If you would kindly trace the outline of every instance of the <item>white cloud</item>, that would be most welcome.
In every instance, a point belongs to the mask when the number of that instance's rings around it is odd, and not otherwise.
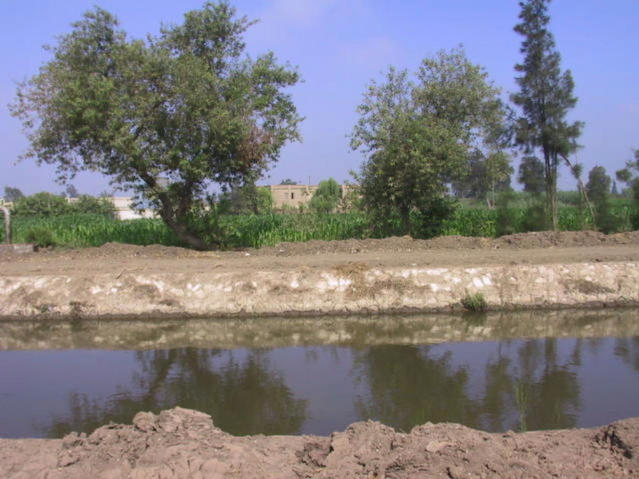
[[[353,18],[362,19],[369,11],[363,0],[270,0],[266,5],[263,11],[258,12],[259,23],[254,34],[271,41],[290,41],[294,38],[299,38],[299,31],[310,31],[337,22],[343,22]]]

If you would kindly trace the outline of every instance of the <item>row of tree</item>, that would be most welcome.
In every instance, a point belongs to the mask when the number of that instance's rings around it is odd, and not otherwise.
[[[109,218],[115,218],[115,208],[112,202],[107,198],[88,195],[79,193],[74,196],[57,195],[52,193],[42,192],[26,196],[17,188],[5,187],[4,192],[4,199],[13,205],[11,209],[13,215],[17,217],[46,217],[75,214],[91,214],[105,216]],[[77,193],[74,188],[73,192]]]
[[[413,225],[411,221],[425,222],[432,231],[451,211],[451,191],[455,196],[482,198],[493,208],[498,191],[509,191],[512,171],[510,150],[523,150],[518,178],[526,190],[545,199],[538,228],[558,230],[558,206],[557,179],[559,166],[565,163],[577,180],[579,191],[596,225],[603,230],[612,230],[605,192],[609,191],[610,179],[600,165],[592,169],[587,188],[581,180],[582,166],[570,161],[569,156],[580,146],[576,143],[584,124],[565,120],[568,111],[575,106],[574,85],[570,70],[562,71],[553,36],[549,30],[548,0],[526,0],[520,2],[520,22],[513,29],[523,37],[521,49],[523,62],[515,66],[519,91],[511,95],[512,107],[500,101],[500,90],[491,83],[482,67],[469,62],[461,48],[425,59],[415,74],[390,68],[383,82],[371,82],[358,109],[360,118],[351,135],[351,147],[368,155],[358,177],[365,206],[381,222],[394,215],[402,217],[406,234],[424,231],[425,224]],[[636,198],[639,191],[637,176],[632,173],[639,170],[637,156],[616,177],[631,186]]]
[[[67,181],[81,170],[97,171],[111,178],[114,187],[134,192],[139,200],[152,207],[183,242],[201,250],[219,246],[222,240],[212,232],[220,209],[210,187],[216,184],[229,199],[237,191],[247,191],[250,206],[257,209],[261,200],[255,183],[278,158],[284,144],[299,139],[300,116],[287,90],[301,79],[296,69],[278,63],[271,52],[253,59],[244,54],[243,35],[253,22],[238,16],[228,2],[223,0],[186,13],[182,24],[162,27],[159,35],[142,40],[128,38],[113,15],[100,8],[93,9],[51,48],[53,59],[42,66],[38,74],[20,85],[11,112],[23,121],[31,145],[25,156],[57,167],[59,181]],[[576,103],[570,71],[562,72],[553,37],[549,31],[548,0],[523,0],[516,30],[522,37],[523,62],[515,66],[519,91],[510,97],[515,110],[503,102],[483,68],[470,62],[461,47],[424,60],[415,75],[390,67],[383,82],[371,82],[358,109],[360,117],[351,134],[351,148],[365,152],[367,158],[357,176],[365,209],[381,224],[394,216],[401,218],[407,233],[427,231],[452,212],[451,190],[463,195],[484,189],[491,205],[512,174],[510,149],[514,146],[532,157],[541,156],[548,228],[557,228],[557,177],[559,164],[567,163],[581,184],[579,165],[570,164],[569,156],[575,149],[583,124],[566,122],[566,114]],[[619,178],[637,188],[634,160]],[[424,224],[416,229],[412,218]]]

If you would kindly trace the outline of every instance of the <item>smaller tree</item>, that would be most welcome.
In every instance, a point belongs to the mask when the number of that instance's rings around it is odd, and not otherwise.
[[[496,194],[510,189],[510,177],[513,172],[513,168],[510,164],[510,158],[502,151],[496,151],[486,155],[478,149],[471,153],[469,160],[467,173],[457,178],[453,179],[452,186],[457,197],[462,197],[480,199],[485,200],[489,208],[494,208],[496,203]]]
[[[297,182],[289,178],[285,178],[287,179],[282,180],[280,184],[281,185],[297,185]]]
[[[68,198],[77,198],[81,195],[73,184],[68,184],[65,190],[65,193]]]
[[[310,203],[311,209],[318,213],[331,213],[336,211],[340,203],[342,196],[342,191],[340,186],[332,177],[327,180],[319,182],[318,188],[314,193]]]
[[[613,181],[611,191],[611,195],[615,197],[619,196],[619,193],[616,181],[614,179]]]
[[[392,225],[394,217],[399,219],[403,233],[421,237],[438,234],[444,219],[454,210],[449,194],[449,185],[466,172],[472,152],[478,149],[490,152],[494,133],[504,121],[505,109],[499,98],[499,90],[489,81],[483,68],[470,62],[462,48],[450,52],[442,51],[433,57],[424,59],[412,82],[407,72],[389,68],[383,83],[373,81],[368,87],[358,111],[360,117],[351,134],[351,146],[354,150],[361,149],[368,157],[362,166],[358,178],[364,208],[374,217],[376,225]]]
[[[594,204],[596,216],[594,220],[596,226],[605,233],[610,233],[617,229],[618,225],[618,220],[610,213],[609,194],[612,180],[606,173],[605,167],[599,166],[595,166],[589,173],[589,179],[585,188],[589,198]]]
[[[597,206],[608,199],[611,183],[611,178],[606,173],[604,166],[594,166],[589,173],[589,178],[586,187],[589,197]]]
[[[9,186],[5,186],[4,191],[4,199],[5,201],[14,203],[19,200],[25,197],[24,196],[24,195],[20,189],[11,187]]]

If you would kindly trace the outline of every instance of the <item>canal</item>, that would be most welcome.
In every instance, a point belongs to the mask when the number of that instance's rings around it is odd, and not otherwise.
[[[445,315],[338,318],[278,318],[218,320],[48,321],[0,322],[0,437],[61,437],[71,431],[88,432],[110,422],[129,423],[137,411],[158,411],[176,406],[196,409],[210,414],[218,427],[231,434],[329,434],[353,422],[374,419],[403,431],[426,422],[454,422],[489,431],[590,427],[639,414],[639,310],[621,310],[496,313],[485,315]]]

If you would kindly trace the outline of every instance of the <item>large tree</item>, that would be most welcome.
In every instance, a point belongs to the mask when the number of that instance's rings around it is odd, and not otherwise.
[[[407,71],[388,70],[384,83],[371,82],[364,96],[363,102],[358,108],[360,118],[351,135],[351,148],[362,150],[368,157],[363,164],[358,178],[364,207],[380,220],[396,215],[400,216],[405,234],[416,234],[415,227],[411,223],[411,212],[416,211],[429,221],[436,221],[446,209],[444,205],[450,182],[463,175],[473,152],[482,147],[493,153],[499,152],[496,131],[503,131],[504,108],[498,97],[499,90],[487,80],[487,75],[481,67],[470,62],[461,48],[449,52],[441,51],[434,57],[424,59],[414,81],[410,80]]]
[[[582,122],[569,123],[565,119],[567,112],[576,105],[577,99],[573,94],[574,84],[570,70],[561,71],[561,58],[556,48],[553,36],[547,27],[550,20],[548,13],[549,0],[526,0],[518,2],[521,8],[519,16],[521,22],[514,27],[515,31],[524,37],[520,51],[524,56],[524,62],[516,65],[515,69],[520,75],[515,78],[520,91],[512,95],[511,99],[521,110],[522,115],[516,123],[516,144],[530,154],[540,151],[543,157],[545,172],[546,207],[548,223],[554,230],[558,229],[557,185],[558,167],[561,159],[570,165],[569,156],[578,146],[576,141],[581,132]]]
[[[206,233],[206,225],[216,208],[205,208],[208,188],[214,183],[225,188],[254,181],[278,156],[285,142],[299,138],[298,125],[300,118],[286,88],[299,82],[298,73],[292,68],[278,64],[272,52],[251,60],[244,53],[243,34],[252,23],[244,17],[237,17],[235,10],[224,0],[187,13],[182,24],[162,28],[159,35],[142,40],[129,39],[111,14],[100,8],[93,9],[51,48],[53,58],[41,67],[38,74],[19,86],[17,100],[12,106],[12,113],[22,119],[31,143],[26,156],[35,158],[38,162],[56,165],[60,180],[67,180],[82,170],[98,171],[110,177],[116,187],[135,191],[139,198],[153,204],[161,217],[180,239],[194,248],[205,249],[216,246],[218,239]]]

